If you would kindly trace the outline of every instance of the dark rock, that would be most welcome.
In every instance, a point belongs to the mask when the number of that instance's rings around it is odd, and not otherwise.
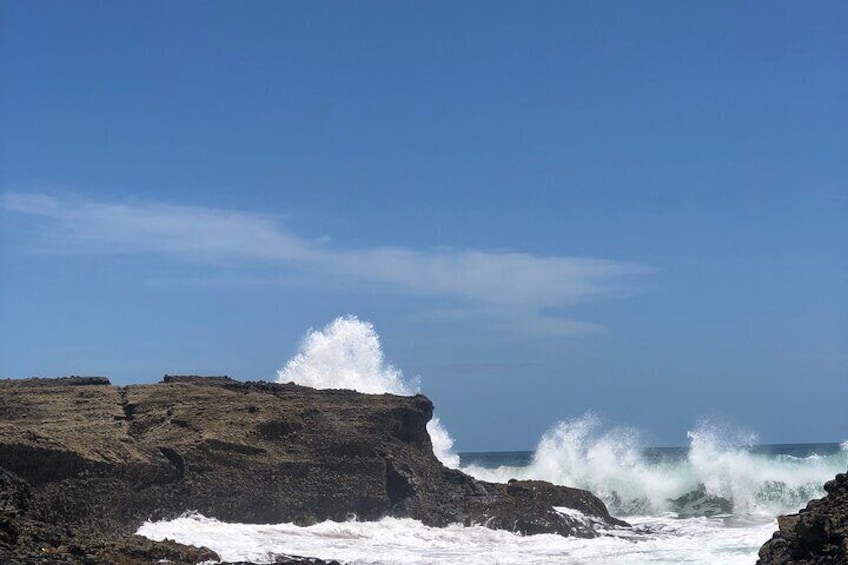
[[[584,537],[595,537],[595,529],[597,525],[628,527],[627,523],[610,516],[606,508],[598,498],[584,490],[558,486],[542,481],[523,481],[511,480],[507,485],[487,483],[489,501],[482,517],[478,515],[472,522],[493,528],[509,530],[526,535],[542,533],[554,533]]]
[[[221,376],[180,375],[164,375],[162,383],[190,383],[197,384],[216,385],[232,383],[236,381],[225,375]]]
[[[724,514],[729,514],[733,512],[733,502],[724,498],[707,494],[705,485],[700,485],[699,488],[684,495],[678,498],[670,500],[679,517],[686,518],[700,516],[712,516]]]
[[[235,381],[226,377],[166,376],[162,383],[117,388],[95,381],[86,384],[56,379],[45,381],[2,381],[0,388],[0,549],[31,557],[48,548],[49,560],[101,558],[98,562],[137,563],[144,559],[191,563],[209,558],[178,545],[164,546],[132,535],[145,520],[173,519],[189,509],[226,521],[254,523],[292,522],[303,525],[325,520],[373,520],[388,516],[415,518],[428,525],[476,524],[528,534],[543,532],[593,537],[596,525],[626,526],[610,516],[602,502],[589,492],[536,481],[513,481],[508,485],[486,483],[445,467],[435,458],[426,426],[432,415],[433,405],[425,396],[367,395],[345,390],[316,390],[291,384]]]
[[[759,550],[758,565],[845,565],[848,561],[848,475],[841,473],[825,484],[825,490],[828,494],[824,498],[811,501],[799,513],[778,517],[778,531]]]
[[[64,386],[107,386],[112,384],[107,377],[93,376],[68,376],[70,377],[50,378],[7,379],[0,380],[0,386],[9,385],[17,388],[24,387],[36,387],[55,386],[59,385]]]
[[[30,502],[31,492],[28,484],[6,470],[0,469],[0,550],[11,547],[17,544],[22,528],[22,516],[27,512]]]

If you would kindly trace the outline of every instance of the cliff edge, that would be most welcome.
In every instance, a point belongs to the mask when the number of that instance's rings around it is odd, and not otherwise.
[[[475,524],[527,534],[542,533],[594,537],[596,525],[626,525],[610,516],[602,502],[589,492],[536,481],[513,481],[508,485],[482,482],[444,466],[435,458],[426,428],[434,406],[425,396],[367,395],[347,390],[317,390],[292,384],[235,381],[225,377],[167,377],[158,384],[114,387],[104,378],[0,380],[0,555],[55,555],[100,556],[105,563],[125,549],[111,547],[120,536],[122,548],[153,543],[131,535],[146,520],[172,519],[189,510],[226,521],[256,523],[292,522],[303,525],[325,520],[374,520],[387,516],[415,518],[428,525]],[[175,543],[171,553],[160,558],[189,563],[215,557]],[[586,519],[556,512],[553,506],[577,509]]]

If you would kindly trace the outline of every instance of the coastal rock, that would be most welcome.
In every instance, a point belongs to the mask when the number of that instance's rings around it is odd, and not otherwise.
[[[799,513],[778,517],[779,530],[760,548],[758,565],[843,565],[848,563],[848,474],[841,473],[823,486],[827,494],[824,498],[810,501]]]
[[[731,514],[733,511],[733,501],[724,498],[708,494],[704,485],[700,485],[698,489],[685,494],[683,496],[670,500],[672,506],[677,513],[679,517],[684,518],[703,516],[713,516]]]
[[[475,524],[527,534],[548,533],[593,537],[597,526],[626,526],[610,516],[602,502],[589,492],[536,481],[514,481],[507,485],[483,482],[443,466],[434,456],[426,425],[433,413],[432,403],[424,396],[367,395],[347,390],[317,390],[292,384],[236,381],[225,377],[208,378],[168,376],[159,384],[115,387],[99,378],[0,381],[0,554],[25,547],[28,555],[46,548],[50,556],[85,555],[102,555],[106,562],[135,563],[133,555],[152,555],[170,550],[146,539],[146,548],[132,535],[145,520],[173,519],[189,510],[230,522],[311,524],[325,520],[374,520],[387,516],[415,518],[428,525]],[[189,564],[210,558],[184,550],[156,558]]]

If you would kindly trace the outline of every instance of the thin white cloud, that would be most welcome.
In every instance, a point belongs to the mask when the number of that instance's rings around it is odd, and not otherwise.
[[[536,256],[524,253],[445,249],[422,251],[388,247],[347,250],[333,248],[327,240],[310,240],[287,231],[276,218],[261,214],[155,203],[101,203],[78,198],[64,198],[32,193],[4,193],[0,199],[0,206],[7,211],[37,217],[51,251],[61,253],[153,254],[191,261],[254,262],[370,284],[383,284],[400,290],[419,294],[454,298],[513,320],[519,319],[544,333],[582,333],[597,331],[597,325],[543,315],[542,309],[574,304],[618,294],[631,288],[634,277],[651,271],[638,264],[593,258]]]
[[[511,252],[453,251],[418,252],[399,249],[373,249],[333,255],[331,263],[345,272],[362,278],[392,283],[425,293],[451,295],[494,304],[517,306],[550,306],[570,304],[609,294],[617,278],[645,273],[647,269],[638,265],[601,259],[566,257],[543,257]]]
[[[107,204],[72,198],[62,200],[42,194],[20,193],[7,193],[2,195],[2,207],[9,211],[18,212],[40,217],[47,221],[45,235],[54,252],[152,253],[171,255],[203,260],[230,259],[273,261],[295,261],[310,258],[317,252],[308,242],[281,229],[272,219],[265,216],[198,207],[157,204]]]

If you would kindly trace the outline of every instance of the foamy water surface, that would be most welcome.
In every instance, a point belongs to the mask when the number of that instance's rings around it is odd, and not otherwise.
[[[729,528],[722,519],[697,518],[680,520],[669,517],[631,517],[636,532],[616,532],[594,539],[565,538],[557,535],[524,536],[482,527],[451,526],[444,528],[427,527],[414,520],[386,518],[378,522],[325,522],[307,527],[300,527],[289,524],[265,525],[229,524],[193,514],[173,521],[144,524],[138,533],[155,540],[168,538],[213,549],[225,560],[248,560],[258,563],[272,563],[276,554],[303,555],[360,565],[424,565],[447,564],[465,565],[518,564],[633,564],[650,563],[751,565],[756,559],[757,550],[775,528],[771,522]]]

